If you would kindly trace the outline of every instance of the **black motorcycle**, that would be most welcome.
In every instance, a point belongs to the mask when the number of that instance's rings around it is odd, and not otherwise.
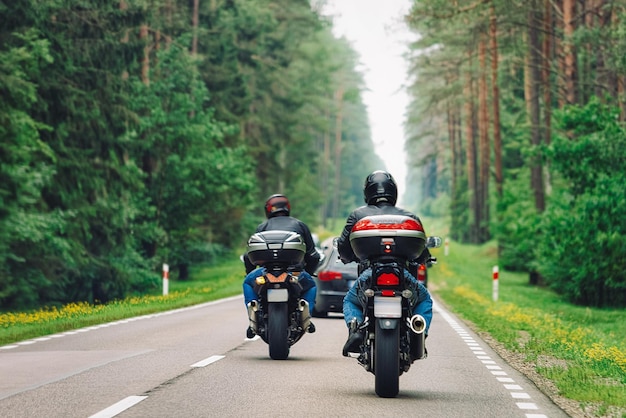
[[[359,363],[368,371],[375,375],[375,391],[379,397],[396,397],[399,391],[399,376],[408,371],[413,361],[424,358],[425,354],[425,319],[420,315],[413,315],[409,301],[413,296],[413,287],[409,286],[404,274],[409,262],[419,256],[426,247],[432,248],[441,246],[441,237],[426,237],[422,225],[413,218],[399,215],[376,215],[363,218],[354,225],[350,237],[351,246],[358,258],[373,270],[371,277],[360,289],[365,300],[364,309],[364,322],[358,326],[365,336],[358,359]]]
[[[270,357],[275,360],[283,360],[288,358],[290,347],[302,338],[309,326],[311,321],[308,302],[301,298],[302,288],[298,279],[306,248],[304,241],[300,235],[294,232],[273,230],[256,233],[249,238],[247,247],[249,260],[254,264],[265,268],[265,273],[256,279],[255,288],[259,300],[248,303],[248,315],[252,331],[263,339],[269,346]]]

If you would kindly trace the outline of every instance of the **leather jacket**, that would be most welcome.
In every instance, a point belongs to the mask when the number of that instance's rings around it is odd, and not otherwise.
[[[387,202],[380,202],[376,205],[369,205],[360,207],[354,210],[348,217],[342,233],[337,242],[337,247],[341,261],[347,263],[354,261],[361,262],[354,253],[351,246],[349,237],[352,229],[356,222],[366,216],[388,214],[408,216],[416,220],[421,223],[421,220],[414,214],[406,210],[397,207]],[[417,262],[421,264],[430,258],[430,252],[426,248],[416,260],[408,260]]]
[[[301,235],[306,245],[306,250],[303,267],[306,272],[313,275],[320,261],[320,256],[316,248],[310,231],[307,225],[298,219],[290,216],[279,215],[268,219],[257,227],[256,232],[260,232],[274,230],[292,231]],[[244,257],[244,261],[246,268],[246,273],[249,273],[257,267],[250,262],[247,253]]]

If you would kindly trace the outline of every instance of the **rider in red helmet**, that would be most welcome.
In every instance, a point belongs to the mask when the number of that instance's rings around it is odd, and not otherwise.
[[[313,312],[316,294],[316,285],[311,275],[315,272],[320,260],[320,256],[316,249],[312,235],[307,225],[297,218],[290,216],[291,206],[287,197],[281,194],[274,194],[267,199],[264,206],[265,214],[267,219],[257,227],[255,233],[273,230],[293,231],[301,235],[306,245],[306,251],[302,268],[299,278],[299,282],[303,289],[302,298],[308,302],[310,313]],[[256,268],[245,253],[244,260],[247,275],[244,280],[243,286],[244,302],[247,308],[249,301],[257,299],[257,295],[253,288],[256,278],[264,274],[264,268]],[[251,328],[247,329],[247,337],[251,338],[255,335]],[[307,331],[311,333],[315,332],[315,327],[312,322]]]

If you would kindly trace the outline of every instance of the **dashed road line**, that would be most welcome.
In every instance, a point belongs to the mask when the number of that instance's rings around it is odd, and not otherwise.
[[[434,304],[433,309],[438,312],[461,338],[466,343],[468,347],[497,380],[498,382],[503,383],[503,387],[508,390],[513,400],[531,400],[531,396],[523,390],[522,386],[515,383],[514,379],[507,377],[507,373],[489,356],[484,352],[482,347],[474,339],[457,321],[453,319],[451,315]],[[540,409],[534,402],[516,402],[517,407],[523,411],[536,411]],[[526,418],[548,418],[546,415],[538,413],[525,413]]]
[[[128,409],[147,398],[147,396],[130,396],[95,414],[90,416],[89,418],[110,418],[115,416]]]

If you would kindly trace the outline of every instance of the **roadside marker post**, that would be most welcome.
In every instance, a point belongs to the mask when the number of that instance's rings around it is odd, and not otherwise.
[[[163,296],[168,295],[169,291],[169,265],[167,264],[163,264]]]
[[[449,255],[449,238],[446,237],[444,243],[444,255],[447,256]]]
[[[499,274],[499,270],[497,265],[493,267],[492,271],[493,281],[493,288],[492,295],[493,301],[497,301],[498,299],[498,293],[499,289],[498,288]]]

